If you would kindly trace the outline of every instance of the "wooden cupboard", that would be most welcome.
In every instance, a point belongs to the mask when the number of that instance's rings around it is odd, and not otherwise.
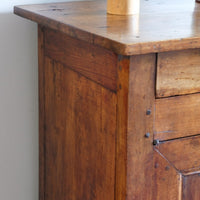
[[[19,6],[14,9],[14,13],[38,23],[39,78],[40,150],[40,200],[200,200],[200,50],[200,5],[188,0],[161,1],[157,0],[141,1],[141,15],[119,16],[106,14],[106,2],[74,2]]]

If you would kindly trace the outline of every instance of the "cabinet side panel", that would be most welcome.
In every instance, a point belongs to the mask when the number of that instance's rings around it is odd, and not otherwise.
[[[115,164],[115,145],[116,123],[116,94],[110,91],[59,63],[46,57],[45,60],[45,117],[46,129],[45,136],[46,140],[45,161],[45,200],[114,200]]]
[[[71,37],[61,32],[46,28],[45,31],[45,55],[46,55],[61,63],[86,77],[95,82],[100,84],[104,87],[116,92],[116,83],[117,73],[116,69],[117,61],[117,56],[111,51],[105,49]]]
[[[39,63],[38,61],[39,67],[39,71],[38,69],[39,75],[39,198],[40,200],[44,200],[44,141],[45,143],[44,136],[44,118],[45,114],[44,109],[44,71],[43,73],[44,67],[44,35],[42,27],[39,24],[38,29],[38,55]]]

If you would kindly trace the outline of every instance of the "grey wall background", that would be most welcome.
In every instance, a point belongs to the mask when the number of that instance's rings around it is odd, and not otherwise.
[[[19,17],[12,14],[14,5],[41,3],[56,2],[56,0],[1,0],[0,5],[0,200],[38,200],[38,93],[37,58],[37,25],[34,23]]]

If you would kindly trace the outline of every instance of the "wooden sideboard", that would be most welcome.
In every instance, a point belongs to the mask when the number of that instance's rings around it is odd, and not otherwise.
[[[200,194],[200,5],[188,0],[174,1],[149,0],[141,2],[141,15],[121,16],[106,14],[106,2],[73,2],[35,5],[15,6],[14,13],[38,23],[39,78],[40,148],[40,200],[200,200]]]

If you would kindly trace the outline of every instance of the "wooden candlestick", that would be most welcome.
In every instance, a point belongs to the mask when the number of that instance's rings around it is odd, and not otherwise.
[[[122,15],[126,15],[139,14],[140,6],[140,0],[108,0],[107,3],[107,13],[111,14]]]

